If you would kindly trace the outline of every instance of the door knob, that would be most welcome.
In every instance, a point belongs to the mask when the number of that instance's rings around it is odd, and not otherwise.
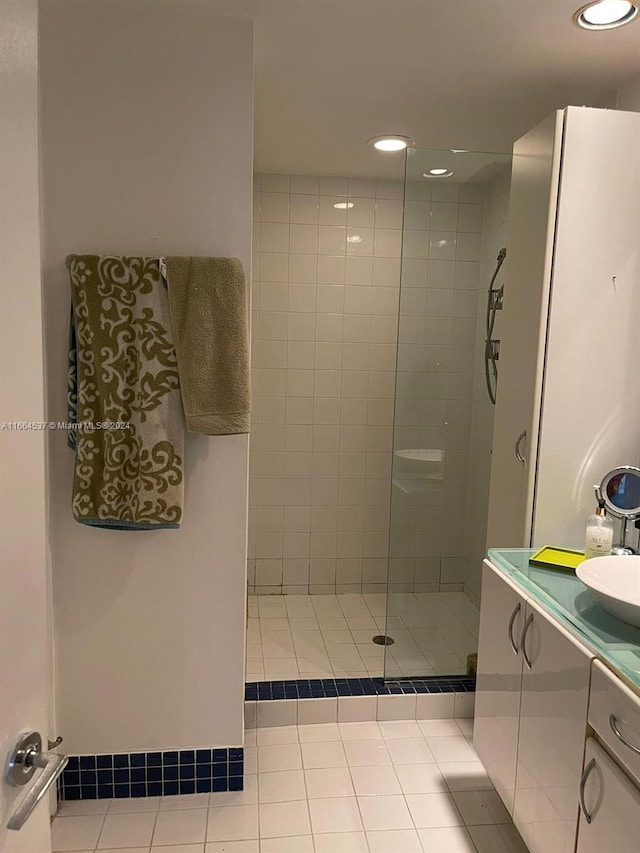
[[[6,776],[7,782],[13,786],[20,787],[27,785],[40,768],[41,772],[7,823],[7,829],[19,830],[24,824],[42,798],[61,774],[68,762],[68,756],[42,751],[42,736],[35,731],[21,735],[8,761]]]

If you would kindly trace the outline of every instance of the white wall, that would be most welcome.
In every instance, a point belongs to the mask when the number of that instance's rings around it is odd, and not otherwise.
[[[7,831],[6,824],[25,791],[10,786],[4,778],[4,766],[18,736],[27,729],[50,735],[48,716],[49,670],[49,630],[46,572],[45,441],[43,431],[12,431],[0,429],[0,657],[0,759],[3,769],[0,785],[0,849],[6,853],[43,853],[51,849],[47,805],[42,803],[20,832]],[[38,176],[37,7],[35,0],[6,0],[0,7],[0,120],[3,138],[0,147],[0,255],[2,266],[2,309],[0,321],[0,422],[44,420],[44,396]]]
[[[215,17],[198,0],[164,3],[64,0],[43,6],[41,36],[42,141],[44,249],[49,417],[57,421],[65,418],[66,342],[70,293],[63,261],[68,252],[231,255],[240,257],[249,269],[251,229],[252,120],[252,24],[249,20]],[[73,459],[61,432],[50,436],[50,485],[57,670],[57,726],[69,753],[127,751],[176,747],[243,743],[244,624],[246,576],[247,437],[189,436],[186,449],[186,496],[184,523],[179,531],[139,532],[105,531],[79,526],[70,515]]]

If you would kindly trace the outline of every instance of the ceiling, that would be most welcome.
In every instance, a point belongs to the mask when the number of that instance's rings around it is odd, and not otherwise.
[[[618,30],[594,33],[577,29],[570,18],[584,0],[252,0],[255,19],[255,171],[274,173],[345,175],[360,177],[400,177],[403,155],[380,154],[366,144],[368,138],[385,132],[411,135],[419,146],[509,152],[515,139],[555,109],[568,105],[608,105],[617,86],[640,71],[640,19]]]

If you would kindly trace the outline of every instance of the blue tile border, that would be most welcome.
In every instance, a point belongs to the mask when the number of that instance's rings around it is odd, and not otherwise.
[[[365,678],[326,679],[248,682],[245,686],[245,701],[262,701],[288,699],[297,699],[407,694],[437,694],[467,692],[475,692],[475,678],[463,676],[456,676],[447,678],[435,677],[386,682],[381,679]]]
[[[243,790],[244,776],[244,751],[242,747],[234,748],[213,748],[113,754],[71,756],[61,778],[60,796],[62,800],[80,800],[110,798],[128,798]]]

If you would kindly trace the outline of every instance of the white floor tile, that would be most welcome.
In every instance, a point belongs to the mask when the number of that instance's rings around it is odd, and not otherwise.
[[[350,768],[356,794],[360,797],[398,794],[402,793],[401,787],[393,767],[387,765],[378,766],[354,767]]]
[[[418,834],[422,843],[424,850],[430,853],[476,853],[473,843],[466,830],[462,827],[447,827],[443,828],[418,829]],[[488,849],[485,853],[498,853],[497,849]]]
[[[307,835],[311,833],[311,829],[309,821],[309,804],[305,800],[296,802],[264,804],[259,806],[260,838],[273,838],[291,836]]]
[[[316,724],[304,725],[299,727],[299,738],[301,743],[308,743],[334,741],[340,741],[341,737],[337,723],[326,723],[322,724]]]
[[[468,762],[444,762],[439,764],[439,768],[445,780],[450,791],[464,791],[491,790],[493,786],[487,775],[485,768],[479,760]]]
[[[153,846],[151,849],[151,853],[204,853],[205,849],[204,843],[199,844],[185,844],[162,846]],[[133,853],[146,853],[147,848],[137,848]],[[120,851],[112,851],[112,853],[120,853]]]
[[[109,853],[146,853],[150,849],[146,846],[144,847],[109,848]],[[191,845],[191,850],[187,853],[202,853],[203,845]],[[168,848],[164,847],[163,851],[175,852],[176,848],[172,847]],[[183,853],[184,848],[181,844],[177,849],[178,853]],[[152,848],[154,852],[158,850],[158,848]],[[93,853],[93,851],[88,851],[88,853]]]
[[[435,761],[434,757],[425,739],[421,737],[419,738],[406,738],[391,740],[386,743],[389,753],[394,764],[398,765],[407,764],[425,764]]]
[[[260,853],[259,844],[258,840],[250,840],[248,841],[214,842],[205,845],[205,853]]]
[[[205,841],[207,818],[207,809],[180,809],[182,810],[166,811],[158,813],[152,840],[152,845],[187,844],[194,844]]]
[[[60,851],[79,851],[89,848],[93,849],[97,843],[104,820],[104,816],[100,815],[90,816],[73,816],[57,818],[53,823],[52,832],[52,850],[56,853]]]
[[[355,797],[333,798],[310,800],[309,805],[313,834],[344,832],[353,832],[362,830],[362,825],[358,803]]]
[[[353,832],[351,833],[329,833],[314,836],[315,849],[315,853],[369,853],[369,848],[364,833],[360,832]]]
[[[301,743],[303,765],[305,769],[340,767],[347,766],[347,761],[342,742],[332,742],[310,743]]]
[[[302,768],[302,763],[300,749],[300,745],[296,743],[294,744],[287,744],[258,747],[258,768],[260,773],[298,769]]]
[[[98,843],[95,847],[99,850],[128,846],[135,847],[150,846],[156,818],[156,812],[146,813],[118,814],[108,814],[105,819]]]
[[[351,778],[354,768],[350,774],[348,767],[339,767],[335,768],[328,768],[310,769],[304,771],[308,799],[313,799],[354,796],[354,789]]]
[[[469,826],[484,825],[506,824],[512,821],[497,793],[492,790],[478,791],[454,792],[452,796],[461,814],[465,824]]]
[[[460,736],[461,732],[457,721],[453,719],[443,719],[439,720],[420,720],[418,723],[422,734],[426,737]]]
[[[394,766],[403,794],[439,793],[447,793],[448,789],[437,764],[433,763],[425,764],[404,764]]]
[[[349,766],[357,766],[380,765],[391,764],[391,758],[384,741],[382,740],[363,740],[345,741],[344,746]]]
[[[224,841],[247,840],[258,838],[258,805],[240,805],[209,809],[207,832],[207,841]]]
[[[313,839],[310,834],[305,836],[279,837],[280,838],[263,839],[260,843],[260,853],[314,853]]]
[[[422,732],[416,721],[409,720],[403,721],[383,721],[379,722],[379,727],[383,737],[386,740],[391,740],[405,738],[411,738],[422,737]]]
[[[438,737],[428,738],[427,742],[432,753],[436,761],[444,763],[449,762],[469,762],[477,759],[477,756],[473,748],[463,736],[456,737]]]
[[[339,725],[340,734],[343,741],[358,740],[371,740],[382,739],[382,735],[379,727],[376,722],[350,722],[344,723],[340,722]]]
[[[391,830],[371,832],[367,832],[367,837],[370,853],[423,853],[423,849],[416,831],[412,829],[405,829],[401,830]],[[423,848],[431,852],[430,848]]]
[[[405,797],[416,828],[425,828],[455,826],[462,824],[462,820],[450,795],[442,793],[429,793],[425,794],[412,794]]]
[[[283,802],[306,799],[306,792],[304,775],[302,770],[290,770],[260,774],[258,782],[259,786],[259,803],[266,803]]]
[[[142,812],[150,812],[157,811],[161,801],[161,797],[142,797],[140,798],[130,798],[116,799],[109,801],[109,805],[108,814],[118,814]],[[207,798],[208,805],[208,795],[205,795]]]
[[[107,813],[110,804],[110,800],[102,799],[104,800],[80,800],[76,801],[60,802],[57,817],[77,816],[88,815],[103,815]]]
[[[290,726],[278,726],[256,729],[257,741],[257,745],[262,746],[298,743],[298,731],[297,726],[292,725]]]
[[[413,822],[403,795],[387,795],[385,796],[378,796],[358,797],[358,802],[364,826],[366,831],[383,830],[396,830],[413,828]]]
[[[209,805],[210,795],[206,793],[199,794],[164,796],[160,798],[159,809],[162,811],[197,809],[207,808]]]

